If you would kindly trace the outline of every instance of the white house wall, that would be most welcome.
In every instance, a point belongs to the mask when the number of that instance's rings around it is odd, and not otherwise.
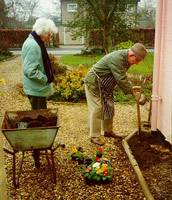
[[[172,94],[172,1],[170,0],[158,0],[158,2],[157,6],[161,6],[162,11],[161,14],[162,23],[161,24],[161,30],[160,28],[158,33],[157,31],[156,34],[160,34],[161,36],[158,42],[157,39],[155,42],[161,44],[160,49],[159,55],[154,54],[156,55],[155,59],[159,59],[160,60],[159,71],[159,81],[157,82],[153,81],[153,93],[154,91],[154,84],[158,84],[159,91],[158,92],[158,101],[157,111],[153,107],[152,112],[153,114],[154,110],[157,114],[157,116],[153,116],[154,118],[157,117],[157,129],[161,131],[161,133],[165,136],[166,140],[172,143],[172,126],[171,122],[172,108],[171,110],[172,104],[172,98],[171,100]],[[161,58],[160,59],[156,57],[158,56]],[[159,45],[155,45],[155,47],[157,46]],[[156,53],[156,48],[155,51]]]

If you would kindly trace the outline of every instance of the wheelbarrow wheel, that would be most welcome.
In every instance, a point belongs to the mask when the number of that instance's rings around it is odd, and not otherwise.
[[[33,155],[35,163],[36,168],[40,168],[40,161],[39,157],[40,153],[39,150],[33,150]]]

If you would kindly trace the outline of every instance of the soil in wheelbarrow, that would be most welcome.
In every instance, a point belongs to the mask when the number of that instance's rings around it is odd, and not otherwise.
[[[134,156],[137,161],[145,179],[152,194],[156,200],[171,200],[172,198],[172,154],[170,150],[170,146],[168,142],[164,142],[164,138],[159,134],[154,135],[149,132],[145,133],[143,133],[143,138],[141,142],[138,135],[136,135],[129,141],[129,145],[132,151]]]
[[[24,117],[17,123],[17,127],[23,126],[21,125],[24,124],[26,128],[42,127],[46,127],[55,126],[56,124],[57,119],[56,117],[48,118],[45,117],[41,115],[40,115],[35,119],[33,119],[29,117]]]

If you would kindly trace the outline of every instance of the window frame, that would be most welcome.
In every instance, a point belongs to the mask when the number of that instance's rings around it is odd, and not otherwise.
[[[76,3],[70,3],[68,4],[67,5],[67,11],[70,12],[77,12],[78,4]],[[68,8],[72,5],[73,5],[77,8],[72,10],[71,10]]]

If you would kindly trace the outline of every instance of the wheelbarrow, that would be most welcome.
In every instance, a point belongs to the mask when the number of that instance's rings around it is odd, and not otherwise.
[[[11,154],[13,157],[13,183],[16,188],[19,184],[19,179],[22,169],[24,159],[24,155],[26,151],[32,151],[36,150],[45,152],[44,154],[46,157],[50,170],[52,177],[53,182],[56,183],[56,172],[54,162],[54,154],[55,150],[59,147],[65,147],[65,145],[60,143],[53,147],[53,145],[59,126],[57,126],[58,120],[58,111],[49,109],[43,109],[39,110],[19,111],[6,111],[3,119],[1,129],[6,138],[13,150],[13,151],[4,148],[4,152]],[[18,176],[16,173],[16,153],[22,152],[22,156],[19,167]],[[50,150],[51,160],[51,164],[49,157],[48,150]]]

